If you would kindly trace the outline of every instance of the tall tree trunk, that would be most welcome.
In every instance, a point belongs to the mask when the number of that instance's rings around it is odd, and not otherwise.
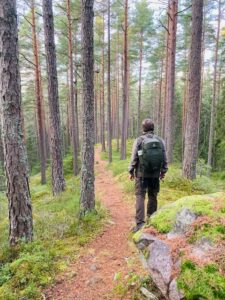
[[[158,103],[157,120],[158,130],[158,134],[161,135],[161,131],[162,117],[162,93],[163,77],[164,60],[163,56],[161,59],[160,77],[159,88]]]
[[[140,118],[141,110],[141,105],[142,87],[142,69],[143,51],[143,32],[141,32],[140,34],[140,38],[139,55],[139,76],[138,93],[138,113],[137,130],[137,135],[141,133],[141,122]]]
[[[18,50],[18,37],[17,22],[16,1],[1,0],[0,3],[0,64],[0,100],[1,110],[2,134],[4,150],[5,166],[7,182],[7,192],[9,212],[9,239],[10,245],[15,245],[19,239],[24,239],[31,242],[33,235],[32,211],[29,187],[27,154],[23,139],[21,112],[21,93],[19,67]]]
[[[95,208],[94,180],[94,136],[92,133],[94,126],[94,89],[93,85],[94,65],[93,42],[93,17],[94,19],[93,4],[94,0],[82,0],[81,5],[81,14],[82,42],[81,46],[82,52],[82,73],[83,95],[83,138],[82,151],[81,184],[81,193],[80,204],[81,214],[85,214],[87,212]]]
[[[218,15],[217,34],[216,38],[215,57],[214,65],[213,84],[213,96],[211,106],[211,111],[210,130],[209,139],[208,154],[208,158],[209,174],[210,174],[212,166],[212,162],[213,146],[215,131],[216,108],[217,100],[217,86],[218,58],[219,43],[220,37],[221,17],[221,0],[219,0],[218,3]]]
[[[73,157],[73,173],[75,176],[78,175],[78,157],[77,136],[76,138],[77,132],[76,126],[77,122],[76,119],[78,117],[75,113],[75,101],[74,80],[74,72],[73,51],[73,46],[72,29],[71,8],[71,4],[70,0],[66,0],[67,8],[67,14],[68,42],[68,51],[69,63],[69,67],[70,97],[71,121],[71,135],[72,139]]]
[[[95,104],[94,102],[95,114],[95,142],[97,145],[98,141],[98,72],[95,71],[96,76],[95,77],[95,82],[94,87],[95,85],[94,94],[94,98]]]
[[[124,27],[124,43],[123,64],[124,69],[123,84],[123,107],[122,126],[121,149],[121,159],[124,160],[126,159],[126,142],[127,138],[128,122],[128,0],[123,0],[125,1],[124,14],[125,18]]]
[[[183,94],[183,99],[182,116],[182,161],[184,158],[184,153],[185,137],[186,127],[187,109],[187,101],[188,93],[189,83],[188,79],[189,75],[189,71],[188,68],[187,68],[185,76],[185,80]],[[187,57],[186,54],[185,56]]]
[[[76,119],[75,117],[76,122],[76,126],[75,124],[76,130],[76,141],[77,151],[76,149],[78,156],[79,154],[80,149],[79,140],[79,121],[78,104],[78,84],[77,67],[77,50],[78,52],[76,45],[77,47],[77,39],[76,41],[77,32],[75,32],[75,51],[74,55],[75,63],[74,81],[74,91],[75,95],[74,102],[75,113]]]
[[[169,44],[169,33],[167,30],[166,35],[166,40],[165,44],[166,48],[166,57],[165,70],[164,87],[164,96],[163,100],[162,115],[162,120],[161,129],[162,127],[161,133],[163,138],[165,138],[165,127],[166,109],[167,91],[167,85],[168,67],[168,62]],[[167,27],[169,27],[169,18],[168,16]]]
[[[116,77],[117,83],[117,116],[117,134],[116,132],[117,138],[117,150],[119,153],[120,141],[120,70],[119,53],[119,33],[118,31],[117,38],[118,47],[117,50],[117,73]]]
[[[52,161],[52,189],[53,195],[59,194],[65,190],[65,183],[63,171],[63,165],[61,147],[62,149],[62,142],[60,126],[60,114],[59,109],[58,88],[58,84],[56,62],[56,56],[54,34],[53,12],[52,9],[52,0],[43,0],[43,14],[44,26],[45,42],[46,58],[48,81],[48,95],[49,107],[50,129],[50,142]]]
[[[108,0],[108,51],[107,72],[108,76],[107,77],[107,86],[108,104],[108,159],[110,164],[112,161],[112,128],[111,109],[111,47],[110,43],[111,35],[110,37],[111,32],[110,12],[110,0]]]
[[[102,114],[102,142],[101,140],[102,146],[102,152],[104,152],[106,151],[105,138],[105,55],[104,46],[105,36],[104,31],[105,33],[105,29],[104,12],[103,14],[103,39],[102,56],[102,103],[101,108]]]
[[[32,28],[33,50],[34,54],[35,76],[35,81],[36,103],[38,129],[39,145],[39,146],[41,165],[41,183],[44,184],[46,183],[46,156],[45,135],[44,108],[43,104],[42,85],[41,73],[40,69],[39,52],[37,38],[36,28],[36,24],[35,9],[34,0],[32,0],[31,4],[32,22]]]
[[[174,126],[173,122],[174,102],[175,80],[175,70],[176,38],[177,24],[177,20],[178,0],[169,0],[168,17],[169,18],[168,29],[169,34],[168,39],[168,59],[167,82],[166,102],[165,119],[165,139],[168,156],[168,162],[172,163],[173,157],[173,145],[174,135],[173,137],[174,129],[173,131]]]
[[[192,0],[192,23],[191,44],[189,70],[189,83],[188,94],[186,128],[185,137],[183,169],[183,176],[191,180],[196,178],[196,168],[198,153],[199,127],[200,94],[201,82],[201,57],[202,35],[203,4],[203,0]]]

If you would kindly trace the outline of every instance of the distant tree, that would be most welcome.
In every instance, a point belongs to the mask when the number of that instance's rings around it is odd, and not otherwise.
[[[32,211],[28,178],[28,166],[26,150],[24,143],[22,129],[21,104],[21,93],[18,54],[18,37],[17,20],[16,1],[1,0],[0,3],[0,64],[0,92],[1,110],[2,132],[4,151],[5,166],[7,182],[7,192],[9,212],[9,239],[10,245],[15,245],[21,239],[27,241],[31,241],[33,236],[33,232]]]
[[[63,171],[62,150],[62,146],[60,124],[59,100],[58,97],[58,84],[56,62],[55,42],[54,35],[54,27],[52,5],[52,0],[43,0],[43,14],[44,26],[45,42],[46,58],[48,81],[48,95],[49,107],[50,129],[50,143],[52,163],[52,189],[53,195],[59,194],[65,190],[65,183]]]
[[[168,35],[167,40],[168,38],[167,45],[167,67],[166,90],[165,113],[165,130],[164,130],[166,146],[167,147],[168,159],[169,162],[172,162],[173,158],[173,151],[174,129],[173,131],[174,125],[173,120],[174,116],[173,111],[174,113],[174,107],[175,85],[175,69],[176,47],[176,42],[177,20],[178,4],[178,0],[169,0],[168,9]]]
[[[111,16],[110,15],[111,9],[110,5],[110,0],[108,0],[108,42],[108,46],[107,59],[108,57],[107,66],[107,87],[108,105],[108,157],[110,164],[112,161],[112,122],[111,117],[112,119],[111,104],[111,46],[110,42],[111,36],[110,37],[111,29],[111,24],[110,20]]]
[[[38,129],[39,146],[41,165],[41,183],[44,184],[46,183],[46,156],[45,133],[45,122],[43,96],[42,84],[41,69],[39,55],[39,46],[37,37],[35,4],[34,0],[32,0],[31,3],[31,12],[32,16],[31,20],[32,28],[32,35],[33,47],[34,59],[35,81],[36,104]]]
[[[213,149],[215,132],[216,114],[216,109],[218,101],[218,88],[217,90],[218,82],[218,59],[219,43],[220,39],[221,21],[222,13],[221,4],[221,0],[218,0],[218,5],[217,28],[216,39],[215,52],[213,79],[213,93],[211,105],[211,109],[210,130],[209,139],[208,154],[208,158],[209,174],[212,167],[212,161]]]
[[[148,0],[140,0],[136,2],[132,25],[132,32],[134,36],[133,41],[135,49],[138,49],[139,70],[138,79],[138,95],[137,118],[137,134],[139,134],[141,130],[141,115],[142,95],[142,79],[143,59],[145,58],[147,50],[150,50],[146,46],[146,44],[150,45],[149,38],[154,33],[153,25],[153,11],[149,7]]]
[[[183,176],[191,180],[196,178],[196,168],[198,153],[199,127],[200,116],[199,112],[200,108],[200,101],[201,79],[201,57],[202,35],[203,6],[203,0],[192,0],[192,21],[191,44],[190,56],[189,71],[189,82],[188,95],[187,112],[186,127],[184,147],[183,175]]]
[[[128,0],[124,0],[124,28],[123,26],[124,34],[124,40],[123,61],[123,98],[122,119],[122,125],[121,150],[121,158],[122,160],[126,159],[126,143],[127,139],[128,121]]]
[[[104,45],[105,33],[104,35],[105,29],[105,22],[104,13],[103,11],[102,24],[102,43],[103,41],[102,50],[102,59],[101,63],[102,67],[102,81],[101,88],[102,92],[101,99],[101,108],[100,106],[101,111],[100,115],[101,123],[101,135],[102,151],[104,152],[106,151],[105,138],[105,54]]]
[[[94,209],[95,205],[94,182],[95,178],[94,173],[94,149],[95,137],[93,133],[93,128],[95,128],[94,113],[94,88],[93,84],[94,76],[94,64],[93,41],[93,20],[94,16],[93,7],[94,0],[82,0],[81,11],[82,48],[82,75],[83,107],[82,119],[83,125],[82,155],[81,164],[81,189],[80,206],[81,214],[84,214]]]
[[[72,139],[73,155],[73,172],[75,176],[78,175],[78,141],[77,132],[78,134],[77,125],[77,117],[78,119],[77,110],[77,105],[75,102],[76,98],[74,86],[74,64],[73,55],[74,57],[73,48],[73,42],[72,27],[71,6],[71,2],[70,0],[66,0],[67,21],[68,35],[68,46],[69,68],[69,81],[70,93],[71,123],[71,135]]]

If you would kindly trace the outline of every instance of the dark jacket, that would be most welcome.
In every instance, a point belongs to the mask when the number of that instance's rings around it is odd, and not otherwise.
[[[129,173],[133,175],[135,171],[135,176],[139,178],[143,177],[143,175],[140,170],[140,165],[139,161],[138,152],[140,150],[143,139],[146,135],[152,135],[152,136],[160,141],[162,145],[163,153],[163,162],[162,167],[160,171],[157,171],[148,176],[150,178],[159,178],[160,174],[160,172],[165,173],[167,172],[168,168],[167,162],[167,158],[165,144],[163,140],[163,139],[156,135],[152,132],[145,132],[147,133],[143,133],[143,135],[137,138],[134,142],[132,150],[131,161],[129,167]]]

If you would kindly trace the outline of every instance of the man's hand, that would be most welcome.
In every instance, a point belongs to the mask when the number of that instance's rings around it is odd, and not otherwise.
[[[165,177],[165,173],[161,172],[160,175],[160,180],[163,180]]]
[[[132,182],[134,179],[134,173],[130,173],[130,177],[129,177]]]

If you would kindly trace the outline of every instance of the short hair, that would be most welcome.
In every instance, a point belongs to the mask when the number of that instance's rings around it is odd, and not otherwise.
[[[154,122],[149,118],[147,118],[143,120],[142,125],[143,132],[154,131]]]

